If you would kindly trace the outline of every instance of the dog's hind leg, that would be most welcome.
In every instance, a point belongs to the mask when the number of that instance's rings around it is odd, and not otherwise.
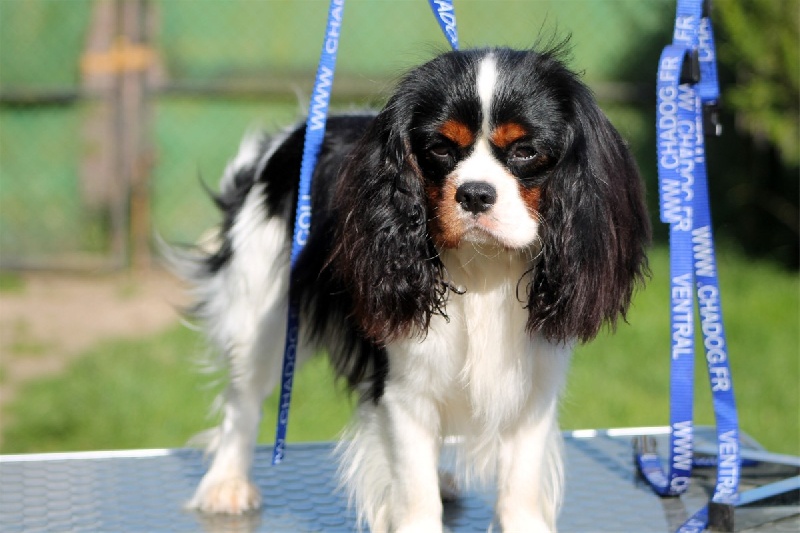
[[[268,217],[265,211],[261,186],[255,184],[226,236],[232,251],[226,263],[196,286],[200,301],[198,312],[212,339],[226,357],[230,377],[224,400],[222,424],[212,432],[208,450],[215,453],[209,470],[200,483],[187,507],[205,512],[238,514],[259,507],[261,503],[259,492],[249,478],[264,398],[273,390],[279,379],[287,319],[289,263],[287,225],[282,217]]]

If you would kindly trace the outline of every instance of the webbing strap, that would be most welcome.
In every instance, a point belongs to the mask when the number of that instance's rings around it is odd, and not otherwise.
[[[304,141],[290,261],[292,271],[307,241],[311,226],[311,192],[312,176],[323,141],[338,48],[344,5],[344,0],[330,0],[326,32],[312,94]],[[288,420],[299,336],[299,302],[290,282],[289,305],[285,345],[281,376],[281,386],[272,461],[273,466],[279,464],[284,459]],[[441,28],[453,48],[458,50],[458,36],[452,0],[428,0]]]
[[[694,298],[696,293],[717,427],[718,449],[718,475],[712,502],[732,505],[737,501],[740,465],[738,424],[721,309],[708,194],[704,141],[704,112],[717,104],[719,94],[711,23],[702,0],[678,0],[673,44],[665,48],[660,59],[657,84],[657,129],[660,211],[662,222],[670,224],[671,334],[670,421],[671,429],[668,473],[664,474],[659,456],[643,442],[639,443],[637,461],[640,471],[659,496],[678,496],[687,490],[691,473],[693,452]],[[703,508],[679,528],[679,532],[700,531],[708,525],[708,508]]]
[[[454,50],[459,50],[459,42],[455,14],[452,0],[429,0],[429,3],[443,32]]]
[[[307,241],[311,225],[311,190],[312,176],[323,140],[338,48],[344,5],[344,0],[330,0],[326,32],[312,94],[311,103],[306,125],[294,226],[290,263],[292,271]],[[281,377],[281,384],[275,442],[273,451],[272,464],[277,465],[282,461],[284,456],[288,418],[299,337],[299,303],[290,283],[289,305],[285,346]]]

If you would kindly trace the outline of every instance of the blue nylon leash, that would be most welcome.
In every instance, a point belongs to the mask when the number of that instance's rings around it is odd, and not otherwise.
[[[326,32],[312,94],[304,141],[290,261],[290,272],[292,272],[309,236],[311,224],[311,192],[312,176],[323,141],[338,49],[344,4],[344,0],[330,0]],[[279,465],[284,457],[289,413],[299,337],[299,303],[291,288],[291,281],[285,346],[283,360],[275,442],[273,450],[272,465]],[[453,48],[458,50],[458,38],[455,15],[451,0],[428,0],[441,28]]]
[[[637,463],[640,471],[656,493],[662,496],[678,496],[687,490],[691,474],[693,450],[694,312],[692,284],[698,300],[706,359],[717,427],[718,450],[716,487],[709,507],[704,507],[679,528],[679,532],[702,531],[709,524],[709,511],[715,504],[731,506],[737,502],[741,459],[739,453],[739,428],[722,318],[708,194],[704,146],[704,118],[707,113],[715,113],[719,95],[713,36],[709,17],[702,0],[678,0],[673,43],[664,49],[659,64],[657,83],[657,118],[660,213],[662,222],[670,224],[671,331],[670,423],[671,427],[668,474],[664,473],[660,459],[654,448],[644,441],[638,442]],[[712,122],[713,134],[719,134],[718,124]]]
[[[443,32],[454,50],[458,50],[459,46],[458,35],[455,14],[452,0],[429,0],[429,3]]]
[[[344,5],[344,0],[330,0],[325,37],[319,62],[312,94],[304,141],[290,261],[291,273],[305,245],[309,235],[311,220],[311,188],[312,176],[323,141],[338,48]],[[281,377],[281,384],[275,442],[273,450],[272,465],[276,465],[282,462],[284,456],[289,412],[299,336],[299,303],[290,283],[289,306],[285,346]]]

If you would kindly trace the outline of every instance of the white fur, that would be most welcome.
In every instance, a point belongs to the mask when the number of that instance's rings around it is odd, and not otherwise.
[[[188,507],[208,512],[240,513],[260,506],[260,497],[257,490],[248,480],[264,398],[276,385],[280,373],[287,318],[289,261],[286,222],[280,217],[266,218],[263,185],[257,183],[251,190],[230,232],[233,250],[231,261],[217,273],[195,284],[195,298],[204,304],[199,311],[210,338],[227,360],[230,380],[225,395],[222,425],[210,433],[209,451],[215,452],[213,463],[201,482]],[[254,165],[257,152],[252,149],[252,141],[245,140],[239,155],[227,169],[221,186],[228,186],[237,169]],[[301,344],[297,361],[307,360],[311,352]],[[195,279],[202,273],[194,272]]]
[[[481,244],[497,242],[508,248],[519,249],[529,245],[537,239],[539,226],[536,218],[525,203],[519,193],[518,180],[492,155],[488,140],[488,133],[484,132],[477,140],[471,154],[457,165],[453,172],[455,187],[471,182],[484,182],[493,186],[497,194],[497,201],[489,211],[476,215],[460,209],[459,215],[465,229],[464,240]]]
[[[516,296],[517,281],[523,277],[527,260],[500,249],[469,247],[441,255],[453,282],[467,289],[464,295],[450,297],[447,308],[449,321],[436,316],[424,339],[408,339],[389,345],[390,373],[384,396],[379,404],[363,404],[359,411],[359,419],[346,444],[341,447],[342,471],[351,496],[372,531],[441,531],[441,507],[436,474],[441,441],[448,435],[460,435],[456,476],[459,483],[498,481],[498,518],[506,531],[554,531],[556,510],[561,500],[562,474],[559,433],[556,422],[557,399],[564,384],[571,346],[552,344],[524,332],[527,312]]]
[[[491,105],[497,82],[497,71],[496,60],[493,54],[489,53],[481,61],[478,70],[476,84],[479,98],[481,103],[483,118],[483,122],[482,126],[485,131],[489,129],[489,119],[491,115]]]
[[[361,405],[356,423],[340,449],[342,479],[364,522],[374,531],[442,531],[442,506],[437,473],[442,442],[449,435],[460,436],[456,457],[456,485],[495,480],[498,487],[497,516],[504,531],[554,532],[557,509],[561,503],[563,479],[560,439],[556,418],[558,398],[564,384],[572,346],[550,343],[525,331],[528,313],[518,295],[525,293],[532,253],[536,253],[539,225],[519,194],[517,181],[492,154],[488,142],[490,125],[488,118],[497,78],[495,59],[490,55],[481,61],[476,82],[485,117],[482,131],[470,156],[457,166],[451,176],[457,186],[474,180],[489,183],[497,191],[497,200],[490,210],[477,216],[462,209],[459,213],[466,232],[458,250],[442,250],[440,255],[450,282],[466,291],[463,295],[452,294],[447,303],[447,318],[435,316],[424,336],[399,340],[388,346],[389,374],[381,401]]]
[[[457,165],[451,175],[455,188],[470,182],[483,182],[493,186],[497,194],[497,201],[489,211],[477,215],[463,210],[459,211],[460,222],[465,229],[464,241],[480,244],[499,243],[508,248],[521,249],[536,241],[540,224],[520,195],[518,179],[493,155],[489,142],[491,125],[489,120],[491,107],[497,81],[497,67],[493,54],[488,54],[480,63],[476,79],[476,85],[481,104],[483,116],[482,129],[469,156]]]
[[[488,117],[472,154],[453,171],[458,181],[483,180],[494,186],[499,196],[493,208],[477,217],[461,213],[469,227],[460,248],[440,251],[451,284],[466,289],[464,294],[451,293],[446,308],[448,318],[434,316],[424,336],[402,339],[387,346],[390,367],[384,393],[378,402],[363,402],[352,427],[338,448],[341,476],[362,522],[374,532],[442,531],[442,504],[437,473],[443,439],[449,435],[460,436],[454,471],[456,485],[496,480],[498,488],[497,515],[504,531],[553,532],[562,493],[563,476],[559,433],[556,420],[557,400],[564,384],[571,346],[551,343],[526,331],[528,313],[518,295],[525,294],[539,226],[519,195],[514,177],[490,154]],[[288,248],[285,223],[281,217],[266,218],[262,186],[255,185],[231,231],[234,250],[231,262],[199,286],[199,300],[206,302],[203,314],[214,340],[229,359],[231,374],[222,424],[212,445],[217,455],[188,506],[207,512],[241,513],[260,505],[259,493],[248,479],[263,398],[273,389],[279,376],[286,323],[288,279]],[[495,59],[490,55],[482,61],[476,82],[486,118],[497,79]],[[222,182],[225,187],[238,166],[265,165],[255,160],[254,151],[246,143]],[[306,345],[301,358],[311,352]]]

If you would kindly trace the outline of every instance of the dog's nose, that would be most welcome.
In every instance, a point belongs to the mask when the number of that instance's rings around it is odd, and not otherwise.
[[[461,205],[463,209],[474,214],[483,213],[490,209],[497,199],[497,194],[495,188],[488,183],[478,181],[465,183],[458,187],[455,198],[457,202]]]

